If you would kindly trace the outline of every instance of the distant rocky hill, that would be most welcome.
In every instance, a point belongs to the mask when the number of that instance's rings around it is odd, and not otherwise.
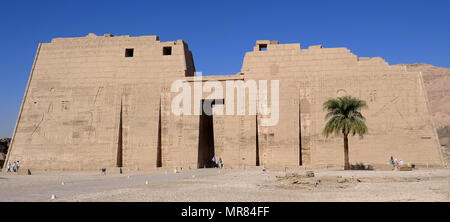
[[[1,138],[0,141],[0,153],[2,153],[6,154],[9,147],[9,146],[11,139],[12,138]]]
[[[424,81],[434,120],[435,125],[437,129],[441,145],[445,146],[444,152],[444,156],[447,160],[447,163],[450,164],[450,69],[441,67],[437,67],[432,65],[418,63],[414,64],[400,64],[396,66],[405,66],[408,71],[421,71]]]
[[[6,156],[9,146],[11,139],[12,138],[1,138],[0,141],[0,167],[1,169],[6,158]]]

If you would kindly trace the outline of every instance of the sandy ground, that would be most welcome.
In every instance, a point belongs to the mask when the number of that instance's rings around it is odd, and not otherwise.
[[[0,201],[150,201],[249,201],[253,202],[266,201],[396,201],[404,202],[409,201],[450,201],[450,169],[427,169],[415,171],[353,171],[331,170],[314,170],[315,177],[305,177],[306,170],[275,171],[255,169],[247,170],[199,169],[175,173],[171,171],[133,172],[127,172],[120,174],[102,175],[98,172],[39,172],[32,175],[17,175],[10,173],[0,173]],[[56,195],[56,199],[51,199],[52,194]]]

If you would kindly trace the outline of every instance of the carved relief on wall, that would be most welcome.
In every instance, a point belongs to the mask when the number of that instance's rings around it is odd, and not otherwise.
[[[391,133],[395,128],[413,130],[414,128],[411,122],[411,118],[408,117],[406,108],[403,103],[404,98],[397,93],[393,94],[397,96],[392,97],[387,101],[376,111],[374,113],[371,117],[375,117],[380,121],[376,123],[376,128],[378,132],[384,134]]]
[[[344,89],[338,89],[336,93],[336,97],[340,97],[348,95],[347,91]]]
[[[376,102],[377,91],[375,90],[371,90],[369,94],[369,101],[372,102]]]

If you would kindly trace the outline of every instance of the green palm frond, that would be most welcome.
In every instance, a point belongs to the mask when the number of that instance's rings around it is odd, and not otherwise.
[[[350,96],[345,96],[334,99],[329,99],[323,103],[323,110],[326,110],[327,112],[325,119],[329,119],[325,126],[322,133],[327,137],[334,132],[337,135],[341,133],[348,135],[348,134],[355,135],[357,134],[362,137],[369,131],[365,123],[365,118],[360,111],[367,106],[366,102]]]

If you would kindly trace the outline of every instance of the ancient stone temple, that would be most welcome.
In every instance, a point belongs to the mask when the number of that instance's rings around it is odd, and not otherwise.
[[[199,76],[196,72],[192,53],[183,40],[161,42],[157,36],[142,36],[138,37],[89,34],[78,38],[57,38],[39,45],[19,113],[8,158],[9,162],[19,160],[22,168],[38,170],[91,170],[120,167],[133,170],[144,170],[171,167],[196,168],[209,167],[211,157],[221,158],[226,168],[239,168],[255,166],[276,167],[319,166],[343,166],[343,140],[341,136],[326,138],[321,133],[326,121],[322,105],[326,99],[349,95],[365,100],[369,107],[361,112],[367,119],[369,132],[362,140],[357,136],[350,138],[350,162],[377,165],[388,165],[390,156],[400,158],[406,163],[413,163],[417,165],[442,166],[442,157],[421,75],[417,72],[408,72],[405,67],[391,66],[381,58],[368,58],[358,57],[345,48],[324,48],[320,45],[302,49],[299,44],[280,44],[276,41],[258,40],[252,51],[246,53],[241,72],[234,75]],[[267,80],[267,102],[273,106],[278,103],[278,114],[276,124],[268,125],[261,124],[268,116],[248,102],[255,96],[250,89],[256,85],[246,84],[253,79],[261,90],[261,80]],[[239,97],[239,89],[212,95],[212,91],[203,89],[201,97],[195,97],[196,84],[200,84],[212,82],[228,89],[225,85],[229,83],[244,83],[243,102],[234,104],[231,98]],[[179,115],[173,112],[174,99],[181,94],[172,84],[177,81],[190,91],[183,96],[191,102],[190,110]],[[223,115],[216,114],[218,108],[236,109],[245,107],[246,112]],[[278,80],[278,96],[270,95],[273,80]],[[195,115],[195,110],[201,107],[207,107]],[[250,114],[248,110],[256,110],[256,114]],[[214,112],[208,116],[207,109]]]

